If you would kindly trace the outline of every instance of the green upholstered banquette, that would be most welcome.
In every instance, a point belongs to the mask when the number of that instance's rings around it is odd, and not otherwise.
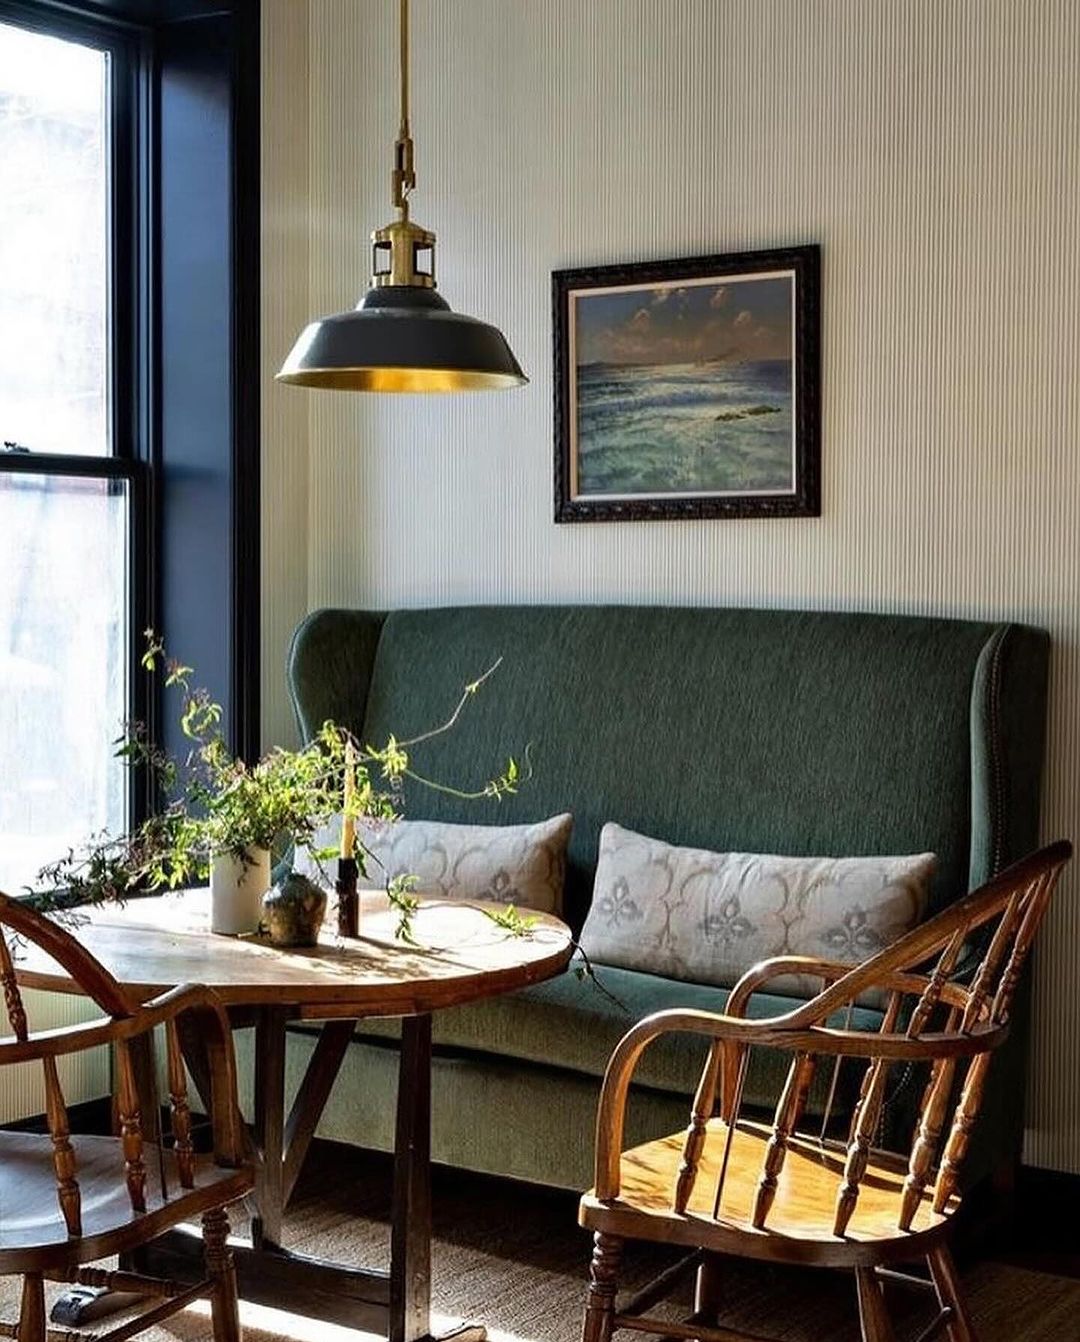
[[[672,843],[713,849],[800,855],[904,854],[932,850],[940,857],[931,903],[939,908],[1037,844],[1049,640],[1042,631],[1018,625],[865,614],[724,609],[505,606],[394,611],[323,610],[308,616],[295,633],[287,671],[300,728],[309,737],[330,717],[369,741],[416,736],[446,719],[466,683],[499,664],[454,729],[419,748],[414,763],[423,774],[469,790],[497,773],[507,756],[530,750],[534,776],[515,798],[474,802],[414,787],[404,796],[408,816],[505,825],[573,812],[565,916],[578,929],[588,906],[600,828],[608,820]],[[596,1096],[609,1052],[633,1019],[670,1005],[723,1009],[725,990],[600,966],[597,972],[610,995],[576,974],[435,1018],[433,1155],[449,1164],[571,1188],[589,1185]],[[393,1021],[363,1024],[324,1117],[323,1135],[376,1147],[390,1146],[396,1067]],[[631,1139],[682,1127],[700,1062],[699,1045],[677,1038],[650,1057],[631,1107]],[[1018,1150],[1022,1117],[1023,1028],[998,1065],[1009,1072],[977,1170]],[[748,1095],[773,1101],[777,1076],[766,1056],[749,1079]],[[290,1040],[290,1066],[297,1074],[314,1042],[299,1028]],[[901,1078],[892,1095],[894,1115],[913,1110],[919,1098]],[[752,1006],[762,1016],[791,1005],[762,996]]]

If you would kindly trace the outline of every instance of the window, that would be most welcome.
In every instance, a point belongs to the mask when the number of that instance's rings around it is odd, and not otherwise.
[[[4,189],[0,196],[0,401],[4,439],[28,444],[34,451],[99,456],[111,455],[108,396],[110,307],[109,296],[109,59],[108,52],[0,23],[0,161],[4,166]]]
[[[121,218],[134,194],[117,173],[133,161],[124,141],[132,127],[121,113],[131,60],[124,42],[37,30],[0,21],[0,321],[0,526],[0,888],[13,892],[31,882],[40,866],[95,830],[120,830],[129,820],[128,778],[108,747],[131,712],[129,667],[141,602],[136,537],[146,533],[139,465],[128,416],[116,412],[138,399],[119,354],[130,341],[133,304],[113,242],[131,221]]]
[[[17,892],[41,867],[90,833],[139,820],[150,803],[109,749],[125,718],[148,719],[157,737],[176,747],[147,678],[134,672],[144,627],[154,626],[225,707],[225,726],[233,749],[252,756],[258,743],[259,249],[259,4],[252,0],[0,0],[0,588],[0,889]]]

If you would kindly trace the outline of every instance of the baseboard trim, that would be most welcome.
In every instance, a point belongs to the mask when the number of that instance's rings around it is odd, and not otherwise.
[[[112,1105],[110,1097],[104,1096],[72,1105],[67,1109],[71,1131],[92,1135],[109,1135],[112,1129]],[[44,1114],[40,1114],[0,1125],[0,1131],[44,1133],[48,1130]]]

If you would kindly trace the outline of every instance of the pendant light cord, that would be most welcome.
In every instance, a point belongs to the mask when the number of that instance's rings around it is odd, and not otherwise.
[[[409,133],[409,0],[400,0],[400,124],[402,137],[407,137]]]
[[[402,220],[407,220],[409,212],[408,197],[415,184],[415,175],[409,113],[409,0],[400,0],[399,13],[400,45],[400,118],[398,135],[395,145],[395,165],[392,177],[392,198],[394,206],[398,209]]]

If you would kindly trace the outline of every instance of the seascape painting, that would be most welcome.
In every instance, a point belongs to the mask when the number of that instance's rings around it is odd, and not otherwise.
[[[559,520],[641,516],[785,514],[814,511],[801,475],[807,463],[806,420],[809,387],[799,385],[816,371],[800,346],[806,310],[798,265],[707,273],[603,284],[603,271],[591,272],[590,284],[564,284],[563,415],[564,503],[576,511]]]
[[[575,295],[573,312],[577,399],[577,485],[579,495],[740,492],[791,492],[793,485],[793,422],[792,275],[661,286]]]

